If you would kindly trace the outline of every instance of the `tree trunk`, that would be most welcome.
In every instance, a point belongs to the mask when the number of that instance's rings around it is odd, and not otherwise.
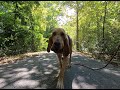
[[[77,4],[76,11],[76,49],[78,52],[79,48],[79,38],[78,34],[79,36],[78,24],[78,1],[76,1],[76,6]]]
[[[102,49],[102,53],[106,52],[105,51],[105,40],[104,33],[105,29],[106,17],[107,5],[107,1],[105,1],[105,7],[104,11],[103,24],[103,42]]]
[[[36,51],[35,47],[35,43],[34,38],[35,38],[34,33],[34,25],[33,21],[34,23],[33,17],[31,12],[30,14],[30,21],[32,33],[32,39],[31,37],[32,40],[31,45],[31,49],[32,51]]]
[[[97,26],[97,32],[96,30],[97,34],[97,40],[99,44],[100,41],[100,33],[99,26],[100,28],[99,22],[98,13],[96,13],[97,22],[96,20]]]

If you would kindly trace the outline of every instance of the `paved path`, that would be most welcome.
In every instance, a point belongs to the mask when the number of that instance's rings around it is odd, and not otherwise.
[[[56,81],[53,77],[57,74],[58,66],[56,58],[56,54],[52,53],[43,53],[43,54],[22,60],[20,60],[14,63],[8,65],[4,65],[0,66],[0,88],[3,89],[44,89],[51,89],[51,88],[55,89]],[[111,65],[107,65],[109,66],[99,71],[94,71],[89,69],[82,66],[74,65],[73,64],[71,68],[66,70],[65,75],[65,79],[64,83],[65,89],[120,89],[120,67],[114,67]],[[90,67],[96,68],[96,67],[98,68],[106,64],[100,61],[92,60],[79,54],[73,54],[72,57],[72,61],[73,63],[80,62]]]

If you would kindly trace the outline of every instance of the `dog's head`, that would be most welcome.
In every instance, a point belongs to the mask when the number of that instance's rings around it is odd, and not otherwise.
[[[47,51],[50,52],[50,49],[56,53],[59,53],[66,50],[69,51],[68,48],[68,43],[67,39],[68,39],[66,34],[64,30],[65,29],[59,28],[55,28],[53,31],[51,36],[48,41],[48,46]]]

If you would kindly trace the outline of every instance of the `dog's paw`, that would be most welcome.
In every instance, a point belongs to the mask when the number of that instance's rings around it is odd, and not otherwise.
[[[47,50],[48,54],[50,51],[50,49],[48,47]]]
[[[56,88],[59,89],[64,89],[64,87],[63,80],[59,79],[58,80]]]

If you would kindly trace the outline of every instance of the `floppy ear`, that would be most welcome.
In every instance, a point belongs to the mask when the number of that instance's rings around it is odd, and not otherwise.
[[[64,56],[68,56],[69,55],[69,51],[71,50],[69,50],[70,46],[69,48],[69,43],[67,37],[68,36],[64,37],[64,43],[63,54]]]
[[[52,36],[51,36],[48,41],[47,53],[48,51],[49,53],[53,42],[52,40]]]

